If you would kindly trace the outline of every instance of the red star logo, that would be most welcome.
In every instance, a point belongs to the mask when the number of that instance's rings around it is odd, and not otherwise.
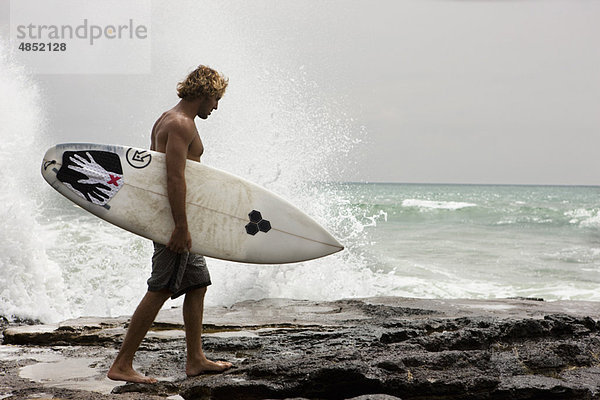
[[[111,179],[108,182],[108,184],[112,184],[118,187],[119,185],[118,180],[122,179],[120,178],[122,177],[111,175],[113,174],[109,174]]]

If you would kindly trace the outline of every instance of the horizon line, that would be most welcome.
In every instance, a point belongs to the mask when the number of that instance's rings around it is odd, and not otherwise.
[[[548,183],[459,183],[455,182],[451,183],[437,182],[405,182],[383,181],[323,181],[322,183],[360,184],[380,184],[403,185],[437,185],[460,186],[522,186],[545,187],[596,187],[600,188],[600,184],[570,184]]]

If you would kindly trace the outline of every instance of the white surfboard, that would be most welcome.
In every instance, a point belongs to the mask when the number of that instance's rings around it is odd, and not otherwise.
[[[343,246],[319,224],[285,200],[261,187],[228,173],[188,160],[186,167],[187,196],[186,203],[189,229],[192,237],[192,252],[210,257],[247,263],[274,264],[297,262],[325,256],[342,250]],[[163,244],[167,243],[174,228],[174,224],[167,196],[165,154],[153,151],[116,145],[69,143],[54,146],[47,151],[43,160],[41,172],[46,181],[61,194],[93,214],[121,228]]]

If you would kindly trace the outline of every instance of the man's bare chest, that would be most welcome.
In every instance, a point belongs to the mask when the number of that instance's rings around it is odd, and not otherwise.
[[[193,160],[200,161],[200,157],[201,157],[204,151],[204,146],[198,134],[190,144],[188,150],[188,154],[187,158]]]

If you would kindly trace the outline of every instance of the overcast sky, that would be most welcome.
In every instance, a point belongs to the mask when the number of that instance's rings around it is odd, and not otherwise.
[[[137,132],[126,137],[134,145],[146,145],[149,129],[159,113],[176,103],[173,85],[200,62],[222,70],[230,79],[230,87],[218,110],[221,122],[208,127],[227,129],[225,119],[250,128],[254,122],[267,126],[261,110],[276,122],[278,108],[305,112],[310,117],[294,120],[296,125],[313,124],[312,131],[331,129],[331,134],[346,142],[341,162],[352,167],[340,170],[339,180],[442,183],[563,184],[600,185],[599,151],[600,142],[600,0],[476,0],[280,1],[152,1],[152,75],[37,75],[51,134],[59,141],[124,141],[122,131]],[[9,1],[0,0],[4,39],[7,35]],[[276,96],[291,97],[296,93],[300,99],[292,106]],[[332,121],[315,123],[324,118]]]

